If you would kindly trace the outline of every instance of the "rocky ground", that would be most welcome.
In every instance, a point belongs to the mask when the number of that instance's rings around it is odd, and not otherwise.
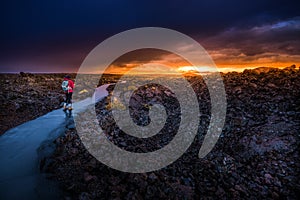
[[[213,150],[203,159],[198,159],[198,152],[210,119],[208,90],[200,77],[188,77],[201,102],[200,104],[201,120],[197,137],[186,153],[172,164],[160,170],[148,173],[137,174],[125,173],[112,169],[99,162],[87,152],[80,140],[75,129],[69,129],[64,135],[55,141],[57,147],[54,154],[42,162],[41,169],[49,173],[49,177],[60,182],[62,188],[65,192],[65,199],[216,199],[297,199],[300,195],[300,162],[299,158],[300,128],[300,73],[298,68],[292,67],[281,70],[277,69],[263,68],[252,70],[246,70],[242,73],[233,72],[222,75],[224,80],[228,102],[226,122],[222,134]],[[155,97],[159,102],[167,99],[172,103],[164,105],[169,113],[174,114],[176,120],[167,120],[166,127],[158,137],[143,141],[122,133],[116,126],[112,117],[111,111],[110,96],[96,105],[98,117],[101,126],[110,140],[120,147],[129,151],[140,152],[152,151],[162,147],[172,139],[176,130],[178,119],[178,112],[177,102],[171,92],[162,93],[158,85],[151,94],[149,89],[155,86],[142,89],[133,95],[131,106],[132,116],[136,123],[148,124],[147,108],[142,108],[143,94],[148,94],[149,99]],[[114,87],[108,87],[109,92]]]
[[[61,83],[65,74],[35,74],[25,73],[21,72],[20,74],[0,74],[0,102],[1,106],[0,113],[0,135],[9,129],[27,121],[34,119],[51,111],[60,107],[60,103],[63,101],[64,95],[61,88]],[[74,79],[74,73],[73,76]]]

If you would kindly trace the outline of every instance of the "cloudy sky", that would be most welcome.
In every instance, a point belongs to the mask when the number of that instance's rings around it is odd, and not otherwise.
[[[93,48],[106,39],[120,32],[130,29],[141,27],[162,27],[176,30],[189,36],[201,44],[209,53],[218,67],[222,70],[240,70],[246,68],[259,66],[284,67],[293,64],[300,65],[300,20],[299,1],[255,0],[248,1],[236,0],[219,1],[215,0],[186,0],[182,1],[176,0],[155,1],[117,0],[91,0],[87,1],[75,0],[23,1],[5,0],[1,1],[0,14],[1,29],[0,34],[0,72],[76,72],[87,55]],[[143,55],[133,56],[129,59],[123,59],[124,63],[118,60],[117,64],[121,66],[132,63],[137,63],[154,60],[166,63],[175,61],[172,56],[165,53],[152,55],[150,51]]]

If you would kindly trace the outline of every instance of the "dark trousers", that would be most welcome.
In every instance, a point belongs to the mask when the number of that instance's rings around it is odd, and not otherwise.
[[[71,104],[72,102],[72,92],[67,92],[66,95],[66,104]]]

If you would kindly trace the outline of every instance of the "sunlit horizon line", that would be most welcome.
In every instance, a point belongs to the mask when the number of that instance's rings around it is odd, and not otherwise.
[[[168,73],[164,72],[165,73],[161,73],[153,72],[155,73],[149,72],[151,73],[146,72],[132,73],[133,74],[170,74],[185,73],[194,72],[195,74],[198,73],[198,74],[205,73],[209,73],[220,72],[224,73],[235,72],[243,72],[243,71],[248,69],[249,70],[253,69],[266,67],[269,68],[274,68],[283,69],[287,67],[294,65],[298,66],[297,65],[293,63],[288,63],[290,64],[281,64],[283,65],[278,64],[270,66],[264,65],[259,65],[259,64],[251,66],[245,67],[227,67],[229,66],[220,67],[220,65],[212,66],[178,66],[176,70],[178,72],[172,72]],[[106,74],[124,74],[124,71],[116,72],[117,71],[112,71],[110,72],[103,72]],[[239,66],[241,65],[236,65]]]
[[[201,73],[220,72],[224,73],[235,72],[242,72],[247,69],[254,69],[263,67],[272,68],[284,69],[285,68],[294,65],[299,69],[300,63],[295,63],[289,62],[291,63],[276,63],[267,65],[261,64],[253,64],[252,66],[242,67],[245,65],[240,65],[238,64],[234,66],[224,65],[221,64],[217,65],[216,63],[216,68],[214,67],[210,67],[215,70],[212,71],[206,70],[205,71],[201,71]],[[42,74],[61,74],[59,73],[66,74],[76,74],[80,72],[78,71],[37,71],[25,70],[22,70],[18,71],[4,71],[0,72],[0,74],[17,74],[21,72],[27,73]],[[113,70],[110,72],[102,72],[95,70],[96,71],[82,72],[79,74],[110,74],[114,75],[124,74],[124,71],[116,72],[117,71]],[[189,67],[193,69],[202,67],[200,66],[177,66],[177,67],[176,71],[181,72],[185,71],[180,71],[180,68]],[[144,75],[151,74],[176,74],[176,72],[166,73],[154,73],[140,72],[136,74],[146,74]],[[199,70],[187,70],[184,72],[188,72],[197,71]],[[209,66],[205,66],[203,67],[207,67]]]
[[[139,73],[125,72],[124,74],[124,71],[116,72],[98,72],[100,71],[87,72],[81,73],[84,74],[102,74],[121,75],[126,74],[131,75],[129,74],[136,75],[174,75],[188,73],[192,74],[193,73],[196,75],[212,73],[218,72],[221,73],[225,73],[236,72],[240,73],[244,71],[245,70],[251,70],[259,68],[265,68],[263,67],[272,68],[283,69],[294,65],[298,66],[295,64],[289,64],[285,66],[276,67],[278,66],[260,66],[260,65],[248,67],[222,67],[196,66],[181,66],[176,69],[177,72],[170,72],[166,73],[166,72],[161,73],[153,72],[137,72]],[[193,68],[190,70],[184,71],[180,71],[180,67],[181,69],[183,67],[188,67]],[[213,70],[205,70],[201,71],[197,70],[198,69],[202,67],[204,67],[212,69]],[[192,69],[195,69],[196,67],[196,71]],[[73,73],[77,73],[79,72],[75,72]]]

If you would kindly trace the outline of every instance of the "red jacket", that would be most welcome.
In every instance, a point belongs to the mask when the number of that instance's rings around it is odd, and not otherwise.
[[[74,87],[74,83],[71,79],[65,78],[64,79],[64,80],[68,80],[68,92],[73,92]]]

